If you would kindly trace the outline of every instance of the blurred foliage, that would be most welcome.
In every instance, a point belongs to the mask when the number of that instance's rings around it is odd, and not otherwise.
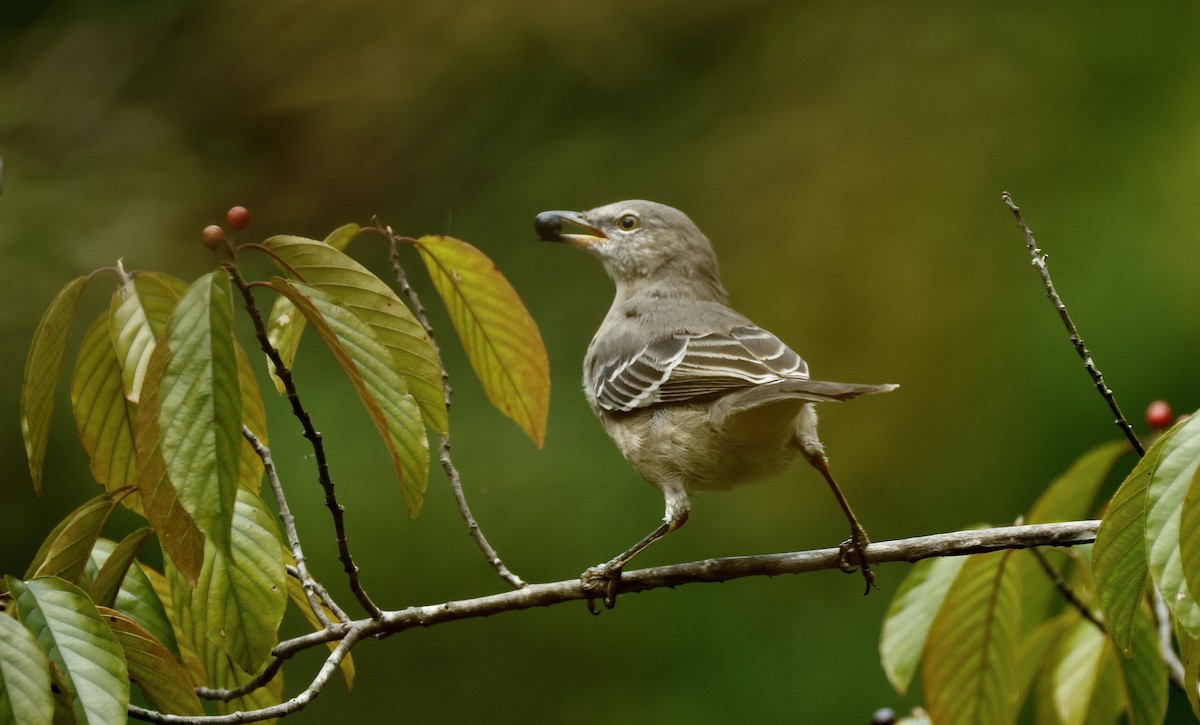
[[[540,452],[489,406],[452,340],[449,320],[434,313],[457,390],[450,420],[465,484],[483,528],[517,573],[530,580],[568,577],[624,548],[660,516],[660,500],[622,461],[578,394],[579,361],[612,291],[593,259],[532,241],[532,217],[543,208],[588,208],[627,197],[649,198],[683,208],[714,241],[735,306],[794,346],[823,378],[903,384],[895,395],[825,409],[823,435],[839,477],[874,539],[956,529],[976,520],[1004,521],[1020,513],[1081,450],[1118,435],[1043,295],[999,192],[1010,190],[1049,256],[1056,283],[1107,379],[1132,419],[1155,397],[1194,410],[1200,230],[1200,5],[1051,7],[1040,3],[924,8],[876,2],[463,2],[257,3],[128,0],[27,3],[0,12],[0,248],[6,269],[0,335],[7,353],[0,389],[5,504],[28,514],[9,518],[0,551],[8,571],[29,560],[47,527],[95,493],[61,393],[41,506],[28,480],[15,410],[26,349],[41,310],[70,277],[124,257],[126,265],[194,278],[209,261],[198,234],[235,202],[252,209],[254,238],[287,232],[319,238],[340,224],[379,215],[403,234],[451,233],[480,247],[505,271],[543,329],[555,386],[545,449]],[[876,707],[910,708],[889,690],[875,647],[887,596],[858,597],[858,582],[829,573],[632,596],[599,619],[566,606],[415,632],[355,652],[359,676],[352,696],[335,686],[295,722],[410,715],[414,720],[795,721],[865,722]],[[320,353],[297,366],[298,384],[326,437],[365,584],[385,607],[483,594],[501,586],[467,537],[443,482],[435,475],[421,519],[408,523],[400,490],[388,501],[355,489],[354,481],[387,476],[388,457]],[[818,478],[800,469],[776,481],[697,499],[689,526],[655,547],[644,563],[832,545],[844,536],[842,519]],[[270,400],[273,446],[318,575],[332,582],[339,568],[306,451],[280,400]],[[350,250],[379,273],[386,269],[383,247]],[[882,567],[885,596],[906,571]],[[107,302],[89,290],[82,305],[94,311]],[[1187,704],[1173,693],[1172,716],[1187,717]]]

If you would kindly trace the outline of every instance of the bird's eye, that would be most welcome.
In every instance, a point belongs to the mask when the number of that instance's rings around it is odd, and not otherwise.
[[[616,224],[617,228],[624,231],[631,231],[637,228],[640,224],[639,218],[633,214],[625,214],[618,218]]]

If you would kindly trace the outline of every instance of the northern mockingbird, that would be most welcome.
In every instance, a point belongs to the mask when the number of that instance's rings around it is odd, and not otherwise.
[[[806,362],[779,339],[726,305],[727,296],[719,278],[718,261],[708,240],[684,213],[660,203],[633,199],[582,212],[549,211],[538,214],[534,226],[541,240],[564,242],[599,258],[616,285],[615,300],[586,352],[582,379],[587,400],[623,455],[644,478],[665,495],[663,524],[622,554],[582,574],[585,587],[604,587],[605,604],[612,607],[621,570],[639,551],[686,523],[690,492],[724,489],[779,473],[799,454],[824,476],[850,524],[851,538],[842,545],[843,569],[852,571],[851,560],[860,565],[869,592],[874,579],[864,552],[870,541],[830,472],[818,434],[814,403],[843,400],[893,390],[895,385],[862,385],[811,380]],[[584,233],[562,234],[563,220],[581,228]]]

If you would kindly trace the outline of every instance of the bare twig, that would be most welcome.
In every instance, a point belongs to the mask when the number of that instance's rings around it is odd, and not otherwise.
[[[1046,263],[1047,257],[1037,245],[1033,233],[1024,221],[1019,208],[1008,192],[1003,192],[1002,199],[1011,211],[1020,230],[1023,234],[1032,259],[1032,264],[1039,272],[1048,297],[1065,325],[1072,343],[1083,362],[1097,389],[1116,418],[1114,422],[1119,426],[1140,456],[1144,455],[1145,449],[1117,404],[1113,391],[1105,383],[1103,377],[1086,347],[1063,302],[1054,288]]]
[[[460,513],[467,525],[468,532],[489,563],[503,579],[515,588],[525,587],[526,582],[507,568],[494,548],[490,545],[474,517],[465,496],[459,473],[451,459],[451,447],[448,437],[440,437],[440,461],[446,474]],[[431,324],[419,296],[410,284],[400,262],[396,236],[388,226],[385,231],[389,241],[389,257],[395,279],[412,306],[414,314],[428,336],[438,359],[441,375],[445,407],[450,410],[452,391]]]
[[[350,618],[332,597],[323,585],[315,579],[310,579],[310,582],[315,592],[324,606],[334,613],[339,622],[349,622]],[[293,565],[287,565],[285,568],[289,576],[292,576],[298,580],[301,580],[301,576],[298,570]]]
[[[296,526],[295,520],[291,512],[269,450],[247,426],[243,424],[242,433],[262,462],[268,481],[276,500],[279,516],[284,528],[286,538],[294,560],[298,579],[305,593],[310,609],[323,627],[329,627],[332,623],[318,599],[315,589],[315,581],[309,573]]]
[[[226,263],[225,268],[243,296],[244,306],[252,321],[261,348],[271,361],[276,374],[284,385],[293,413],[302,425],[304,437],[310,441],[316,458],[319,480],[325,495],[325,504],[332,516],[340,561],[347,576],[350,587],[356,598],[367,613],[377,619],[383,611],[371,600],[362,586],[358,576],[358,569],[349,550],[344,521],[344,508],[337,500],[335,486],[331,476],[321,434],[315,428],[308,413],[301,403],[289,368],[285,365],[279,353],[269,341],[266,330],[250,289],[235,265]]]
[[[1101,632],[1108,633],[1105,623],[1094,614],[1075,594],[1059,572],[1054,568],[1039,548],[1031,548],[1030,552],[1034,555],[1042,569],[1052,581],[1060,593],[1067,601],[1073,607],[1086,619],[1098,628]]]
[[[271,653],[279,663],[304,650],[341,639],[338,649],[328,657],[314,681],[297,696],[277,706],[223,716],[205,717],[173,716],[130,706],[130,716],[141,720],[188,725],[249,722],[286,715],[304,707],[316,697],[327,682],[333,670],[357,640],[367,637],[394,634],[410,629],[587,599],[590,595],[576,578],[556,582],[528,585],[519,589],[480,597],[384,612],[380,617],[342,623],[281,642]],[[1040,546],[1073,546],[1093,542],[1100,521],[1089,520],[962,531],[873,543],[866,548],[871,563],[912,562],[932,557],[955,556]],[[721,582],[751,576],[772,576],[838,569],[842,560],[839,547],[808,551],[712,559],[624,572],[619,584],[622,592],[629,593],[702,582]]]

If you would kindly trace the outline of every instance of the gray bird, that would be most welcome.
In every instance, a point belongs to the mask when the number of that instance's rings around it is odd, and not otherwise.
[[[613,606],[621,571],[632,558],[655,541],[683,525],[689,516],[689,492],[726,489],[782,472],[798,453],[824,476],[850,524],[851,538],[842,545],[843,569],[851,570],[851,560],[860,565],[869,592],[874,580],[865,555],[869,539],[833,477],[818,435],[814,403],[844,400],[895,389],[895,385],[862,385],[811,380],[806,362],[780,340],[728,306],[715,254],[708,240],[686,215],[670,206],[643,200],[622,201],[585,212],[549,211],[538,214],[534,226],[541,240],[567,243],[597,256],[616,285],[615,299],[586,353],[582,379],[588,402],[627,461],[666,498],[663,524],[620,555],[583,573],[583,583],[590,591],[603,587],[605,605]],[[563,220],[581,228],[584,233],[562,234]]]

